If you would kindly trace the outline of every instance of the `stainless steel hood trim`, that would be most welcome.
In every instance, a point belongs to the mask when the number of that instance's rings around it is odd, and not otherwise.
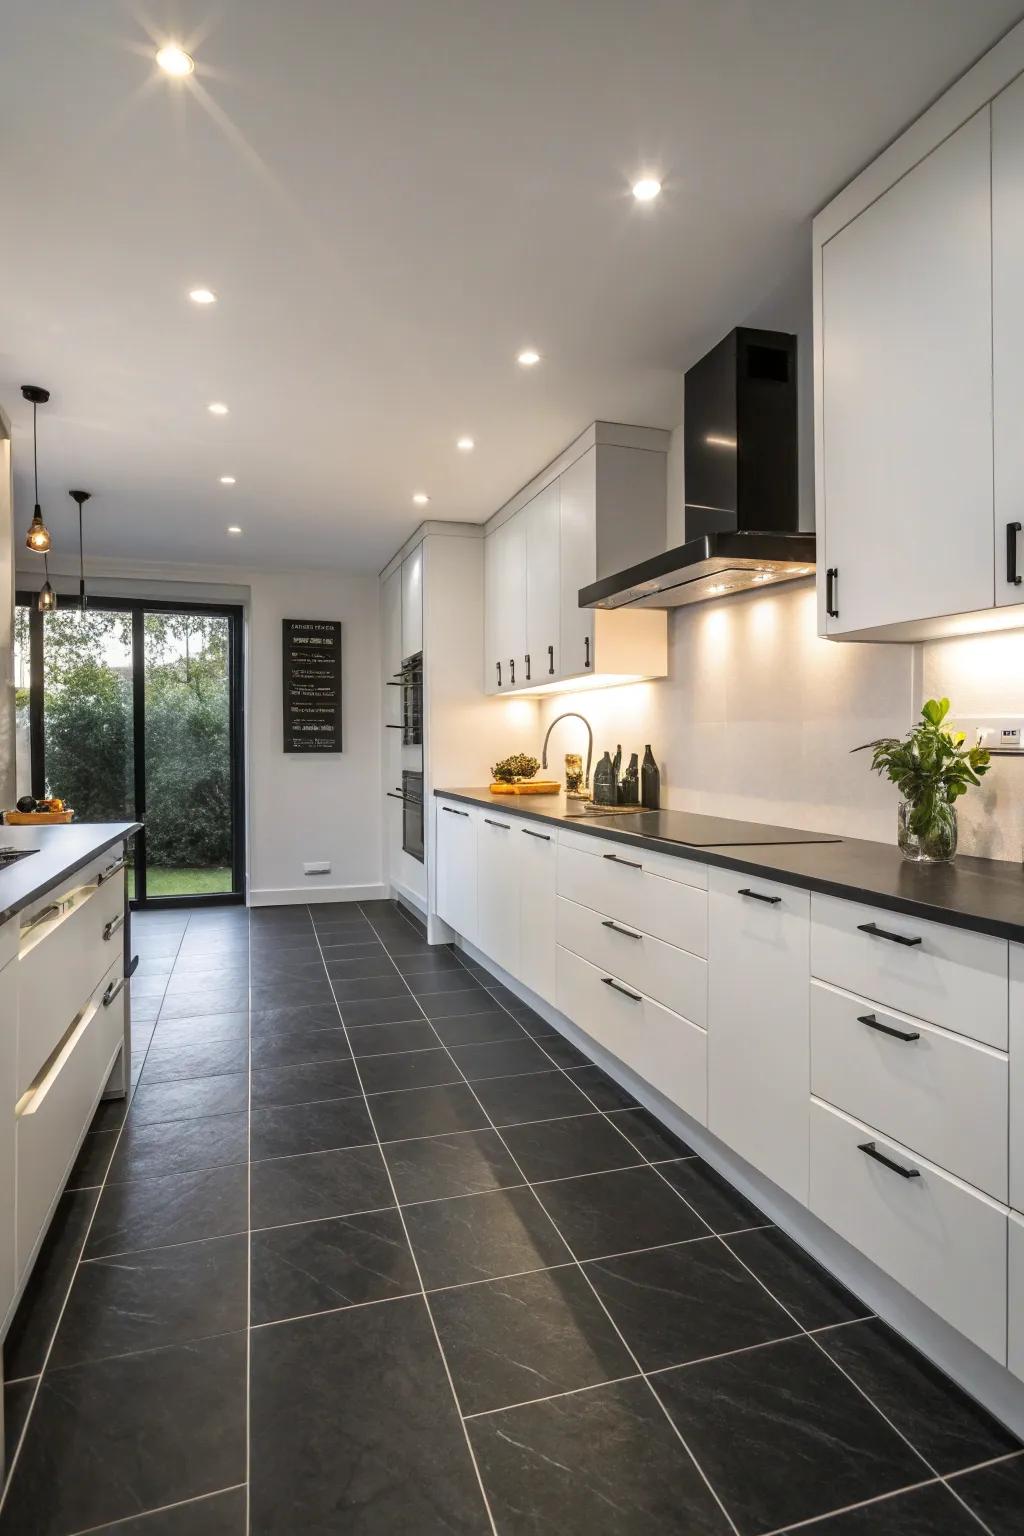
[[[707,534],[578,590],[579,608],[612,609],[633,605],[649,608],[671,608],[695,601],[714,600],[731,594],[727,591],[694,591],[691,595],[681,590],[731,569],[744,575],[756,573],[770,576],[769,586],[802,578],[814,572],[816,539],[814,533],[784,532],[731,531]],[[735,590],[757,590],[754,580],[745,580]]]

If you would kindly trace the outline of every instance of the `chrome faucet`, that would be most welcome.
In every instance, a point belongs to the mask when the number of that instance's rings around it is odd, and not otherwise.
[[[584,788],[589,788],[593,749],[593,733],[590,725],[586,718],[577,712],[565,712],[554,719],[549,726],[545,736],[542,751],[542,768],[548,768],[547,750],[549,738],[555,726],[561,721],[568,718],[579,718],[586,727],[588,735],[588,746],[584,784]]]

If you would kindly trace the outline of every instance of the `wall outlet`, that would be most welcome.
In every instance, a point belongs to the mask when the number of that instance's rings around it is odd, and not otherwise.
[[[1024,720],[1018,717],[979,716],[975,717],[958,717],[951,723],[965,732],[969,743],[978,738],[981,746],[991,751],[1016,754],[1024,752]]]
[[[307,876],[329,874],[331,871],[331,865],[329,861],[324,860],[303,862],[304,874]]]

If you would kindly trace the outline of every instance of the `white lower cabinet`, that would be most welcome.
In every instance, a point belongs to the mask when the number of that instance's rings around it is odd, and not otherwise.
[[[811,1102],[810,1207],[815,1214],[917,1298],[998,1361],[1005,1362],[1007,1346],[1007,1213],[997,1203],[861,1122],[815,1100]]]
[[[437,847],[435,903],[437,914],[452,928],[472,943],[477,939],[477,858],[475,813],[468,807],[438,799],[436,807],[436,843]]]
[[[1008,1315],[1008,1368],[1024,1382],[1024,1217],[1011,1210],[1009,1218],[1009,1261],[1008,1266],[1009,1288]]]
[[[1009,944],[1010,1005],[1009,1009],[1010,1065],[1009,1203],[1016,1211],[1024,1211],[1024,944]]]
[[[681,860],[673,861],[696,882],[689,884],[662,874],[658,856],[621,844],[608,848],[599,838],[571,833],[561,834],[558,851],[558,894],[701,957],[707,954],[707,915],[706,876],[704,867]]]
[[[17,960],[12,960],[0,970],[0,1324],[6,1315],[14,1298],[17,1282],[15,1208],[16,1147],[16,1123],[15,1118],[18,1024]]]
[[[520,896],[519,849],[513,817],[484,810],[476,813],[477,889],[477,919],[476,942],[482,951],[511,974],[518,974],[520,951]]]
[[[658,1002],[703,1028],[707,1020],[707,964],[703,959],[581,905],[560,896],[557,903],[556,931],[559,944],[599,967],[603,966],[630,986],[640,989]]]
[[[515,821],[520,890],[519,976],[526,986],[552,1006],[556,1006],[557,994],[556,969],[556,869],[557,846],[553,830],[546,830],[543,825]]]
[[[809,896],[807,892],[723,869],[709,871],[708,1129],[793,1197],[806,1205],[808,1186],[809,1023]]]

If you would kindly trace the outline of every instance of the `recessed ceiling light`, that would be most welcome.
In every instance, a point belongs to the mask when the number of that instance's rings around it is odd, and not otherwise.
[[[475,446],[474,438],[467,436],[463,436],[458,439],[456,445],[459,450],[464,452],[468,452],[473,450]]]
[[[523,367],[531,367],[537,364],[540,360],[540,354],[534,349],[529,348],[520,352],[517,358],[519,365]]]
[[[194,72],[195,64],[191,56],[178,46],[173,44],[169,44],[159,49],[156,55],[156,61],[159,67],[167,74],[176,77],[184,77],[190,75]]]
[[[412,498],[413,502],[418,505],[424,505],[428,503],[430,499],[426,493],[420,492],[416,492]]]
[[[215,415],[222,416],[229,413],[229,407],[223,402],[216,401],[210,403],[207,408],[210,413]]]
[[[236,484],[236,477],[229,475],[224,475],[220,477],[220,483],[223,485],[230,486]]]
[[[242,528],[237,525],[229,525],[227,528],[227,534],[236,536],[242,534]]]
[[[203,287],[199,287],[189,291],[189,297],[192,302],[201,305],[207,305],[215,303],[217,299],[217,295],[212,290]]]
[[[651,177],[643,177],[632,185],[632,192],[635,199],[640,202],[650,202],[657,198],[661,191],[661,183],[658,179]]]

